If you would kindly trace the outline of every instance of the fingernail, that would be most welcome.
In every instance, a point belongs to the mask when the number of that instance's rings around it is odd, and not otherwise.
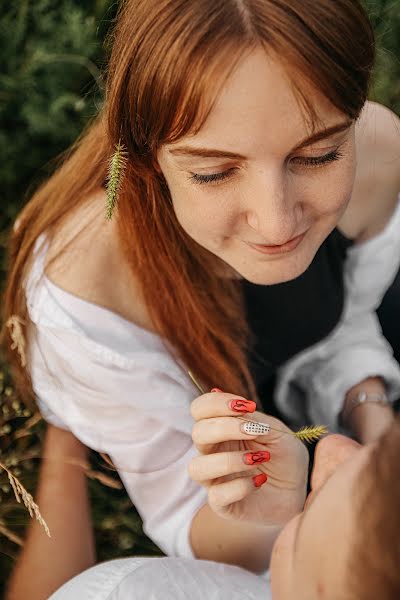
[[[243,455],[243,459],[245,464],[248,465],[254,465],[254,464],[266,462],[270,460],[270,452],[266,451],[260,451],[252,453],[250,452]]]
[[[224,392],[220,389],[215,387],[216,388],[212,388],[211,391],[212,392],[217,392],[222,393]]]
[[[252,421],[247,421],[242,423],[240,427],[243,432],[250,435],[254,436],[266,434],[270,431],[270,425]]]
[[[248,412],[253,413],[256,409],[256,404],[255,402],[251,400],[241,399],[234,399],[229,402],[229,408],[232,410],[239,412]]]
[[[255,487],[260,487],[266,482],[268,478],[266,474],[264,473],[262,473],[252,477],[253,481]]]

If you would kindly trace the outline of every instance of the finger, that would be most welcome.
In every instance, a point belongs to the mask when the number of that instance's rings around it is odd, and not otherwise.
[[[217,512],[226,507],[245,498],[263,485],[267,480],[267,476],[264,472],[253,476],[243,477],[236,478],[230,481],[217,484],[211,486],[208,491],[208,502],[211,508]]]
[[[241,472],[255,470],[253,466],[270,461],[270,452],[266,450],[254,452],[242,452],[238,451],[232,452],[223,452],[206,455],[197,456],[190,461],[189,468],[190,477],[195,481],[200,482],[205,482],[216,478]]]
[[[243,397],[228,393],[211,392],[198,397],[191,402],[191,413],[194,419],[197,421],[214,417],[236,415],[246,413],[253,413],[256,409],[256,403]]]
[[[195,424],[192,431],[192,436],[193,442],[197,445],[208,445],[227,441],[256,439],[255,438],[269,433],[269,424],[259,423],[254,421],[238,419],[233,417],[218,417],[216,418],[203,419]]]

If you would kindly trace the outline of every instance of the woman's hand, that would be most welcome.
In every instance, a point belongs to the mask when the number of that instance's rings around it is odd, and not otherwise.
[[[256,403],[234,395],[217,391],[200,396],[192,402],[191,412],[196,422],[193,429],[192,438],[201,455],[191,460],[189,471],[191,478],[208,488],[208,502],[213,511],[223,517],[269,525],[283,524],[303,509],[306,493],[308,466],[308,452],[303,443],[289,433],[291,431],[279,420],[259,412],[254,412]],[[268,433],[260,435],[250,435],[242,430],[246,421],[256,421],[273,427]]]

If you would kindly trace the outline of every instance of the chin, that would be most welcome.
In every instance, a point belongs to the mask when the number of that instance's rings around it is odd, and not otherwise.
[[[281,257],[277,260],[270,260],[258,261],[253,264],[248,263],[244,265],[232,265],[239,274],[245,279],[251,283],[259,285],[273,285],[293,280],[302,275],[307,270],[315,256],[317,249],[315,251],[306,253],[302,252],[290,257]]]

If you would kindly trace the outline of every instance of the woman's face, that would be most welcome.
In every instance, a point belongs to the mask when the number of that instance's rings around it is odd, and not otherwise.
[[[271,562],[271,576],[273,600],[335,600],[341,596],[342,590],[346,590],[348,577],[346,568],[351,555],[359,521],[359,516],[355,507],[355,500],[357,496],[357,485],[361,471],[368,459],[372,446],[361,446],[349,438],[339,435],[331,435],[320,441],[317,446],[312,477],[312,491],[307,500],[304,511],[289,522],[282,531],[274,546]]]
[[[306,270],[322,242],[338,222],[350,199],[355,173],[354,123],[336,109],[318,92],[309,86],[304,88],[313,104],[322,123],[317,130],[340,126],[339,130],[318,141],[307,141],[310,133],[286,73],[280,63],[268,57],[262,49],[257,49],[242,60],[228,79],[206,122],[196,135],[188,135],[173,144],[163,145],[158,154],[158,161],[168,184],[177,218],[184,230],[198,243],[223,260],[241,276],[254,283],[272,284],[293,279]]]

